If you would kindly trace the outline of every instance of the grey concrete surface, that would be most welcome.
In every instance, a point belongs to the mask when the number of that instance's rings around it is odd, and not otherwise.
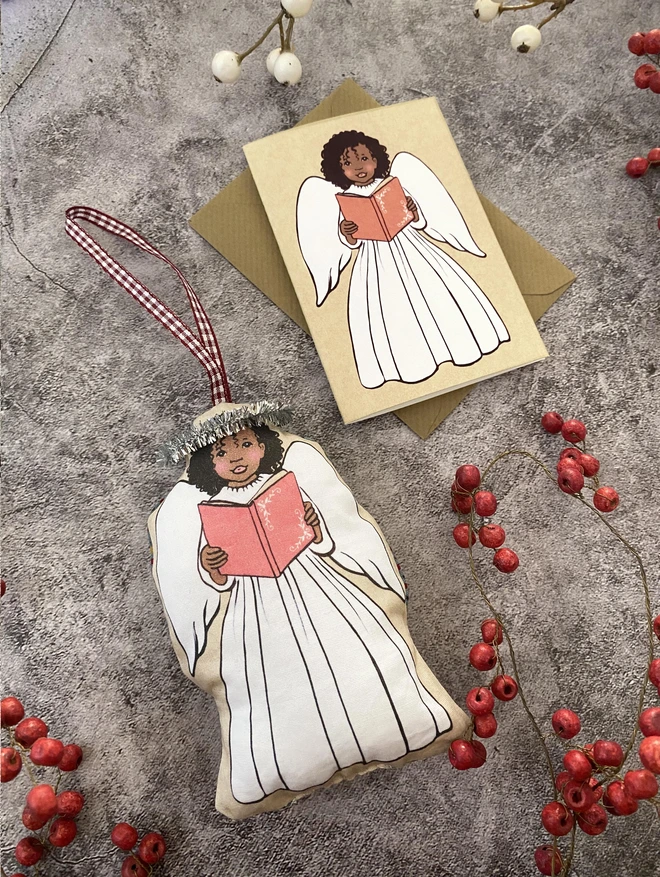
[[[507,47],[513,26],[538,18],[518,15],[486,27],[472,20],[470,0],[325,0],[295,29],[305,77],[297,88],[279,88],[265,73],[263,54],[246,65],[243,78],[230,89],[213,83],[209,65],[214,50],[246,47],[277,4],[261,0],[239,3],[73,0],[7,0],[2,5],[4,38],[3,211],[4,420],[3,571],[9,590],[2,602],[4,690],[22,697],[30,713],[46,717],[54,734],[83,745],[87,757],[74,781],[87,797],[78,840],[42,869],[42,875],[118,875],[122,856],[111,851],[107,834],[118,819],[163,831],[171,848],[161,872],[168,875],[419,877],[522,877],[534,874],[533,849],[544,840],[538,812],[550,794],[538,744],[518,702],[504,707],[485,769],[457,774],[443,758],[375,774],[324,792],[278,813],[234,825],[212,809],[220,745],[214,703],[180,676],[150,573],[146,517],[177,476],[153,462],[158,443],[207,406],[206,382],[195,362],[75,247],[63,231],[64,209],[75,202],[98,206],[131,223],[177,261],[199,292],[217,326],[236,398],[285,397],[296,401],[298,431],[320,440],[361,501],[380,520],[411,585],[410,626],[421,653],[459,702],[478,678],[465,659],[485,614],[451,534],[454,522],[445,497],[456,465],[486,462],[508,446],[526,447],[552,462],[559,443],[539,432],[538,417],[548,407],[585,418],[605,479],[623,495],[616,521],[646,556],[656,609],[660,606],[658,579],[658,198],[659,171],[633,182],[622,172],[627,159],[660,144],[660,97],[633,87],[634,58],[625,51],[628,34],[660,25],[660,10],[655,0],[578,2],[544,30],[545,46],[533,56],[519,57]],[[547,361],[480,385],[426,443],[391,415],[348,428],[342,425],[311,341],[189,228],[186,219],[244,167],[242,144],[291,125],[348,75],[385,103],[435,94],[477,186],[576,272],[579,280],[539,323],[551,356]],[[492,480],[502,504],[499,516],[522,560],[518,573],[505,579],[481,564],[491,594],[511,624],[531,705],[545,719],[562,704],[583,715],[583,740],[628,735],[645,662],[643,604],[633,562],[591,518],[527,466],[507,465]],[[658,860],[658,822],[647,807],[628,820],[613,820],[602,838],[579,837],[574,874],[582,877],[651,877]],[[183,310],[183,296],[162,268],[118,245],[115,250],[160,294]],[[10,850],[21,834],[18,781],[3,788],[3,852],[7,873],[14,871]]]

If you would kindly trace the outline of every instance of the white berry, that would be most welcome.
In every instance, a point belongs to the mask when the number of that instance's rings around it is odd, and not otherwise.
[[[275,61],[273,68],[273,75],[279,83],[292,85],[296,84],[300,81],[302,74],[302,66],[300,61],[296,55],[292,52],[287,52],[281,53]]]
[[[534,51],[541,45],[542,39],[541,31],[537,28],[531,25],[524,25],[517,28],[513,33],[511,37],[511,46],[519,52],[526,53]]]
[[[240,77],[241,68],[238,53],[226,50],[215,54],[212,61],[212,73],[216,80],[225,83],[233,83]]]
[[[308,14],[311,8],[313,0],[281,0],[281,4],[286,11],[294,18],[299,18]]]
[[[474,15],[480,22],[489,22],[493,20],[498,16],[500,9],[500,3],[494,2],[494,0],[476,0],[474,7]]]
[[[276,47],[269,53],[266,60],[266,64],[268,72],[272,75],[274,75],[274,68],[276,60],[279,58],[281,51],[281,47]]]

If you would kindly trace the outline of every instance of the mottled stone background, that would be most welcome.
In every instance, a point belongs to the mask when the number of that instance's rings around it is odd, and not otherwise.
[[[586,419],[605,478],[623,494],[616,522],[646,555],[655,602],[659,606],[657,532],[659,438],[658,369],[658,170],[635,182],[622,172],[627,159],[658,145],[660,97],[633,87],[636,60],[625,50],[628,34],[660,25],[657,0],[579,0],[544,31],[545,46],[531,57],[518,56],[507,45],[512,28],[541,16],[511,16],[486,27],[473,21],[470,0],[317,0],[311,15],[295,28],[305,76],[298,88],[281,88],[266,76],[263,54],[251,60],[233,88],[213,83],[209,62],[215,50],[247,46],[277,6],[273,0],[222,1],[8,0],[2,4],[4,39],[4,574],[9,590],[3,601],[3,684],[65,739],[82,743],[87,757],[75,781],[87,797],[78,840],[41,874],[117,875],[121,857],[110,850],[108,830],[119,819],[162,830],[171,848],[161,873],[170,875],[415,877],[533,875],[532,850],[544,840],[538,810],[550,794],[538,744],[518,703],[503,707],[484,770],[458,774],[442,758],[375,774],[316,795],[281,812],[234,825],[212,809],[220,748],[216,708],[178,670],[150,573],[146,517],[177,476],[153,462],[162,439],[207,407],[207,385],[196,362],[87,259],[64,234],[64,209],[75,203],[95,205],[131,223],[177,260],[202,297],[218,329],[236,398],[285,397],[296,401],[298,432],[319,439],[365,506],[379,519],[412,586],[410,625],[420,652],[459,701],[478,678],[465,659],[484,614],[467,573],[465,557],[453,543],[446,491],[458,463],[484,463],[508,446],[524,446],[552,461],[560,442],[539,433],[539,414],[549,407]],[[385,104],[435,94],[478,188],[576,272],[579,280],[539,323],[550,359],[480,385],[425,443],[392,415],[344,428],[311,341],[187,226],[187,218],[244,168],[243,143],[290,126],[349,75]],[[544,717],[563,704],[580,712],[588,739],[628,735],[645,661],[643,605],[633,562],[579,506],[553,491],[530,467],[510,465],[494,478],[504,524],[522,562],[511,578],[482,567],[493,597],[511,623],[532,707]],[[581,837],[574,870],[579,877],[650,877],[658,860],[658,827],[644,807],[633,819],[615,821],[601,838]],[[183,310],[183,295],[163,268],[117,244],[116,248],[155,291]],[[18,782],[2,788],[5,868],[14,871],[10,850],[21,835]]]

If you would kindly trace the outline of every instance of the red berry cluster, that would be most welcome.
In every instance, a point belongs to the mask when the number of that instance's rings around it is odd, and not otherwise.
[[[639,57],[647,56],[650,62],[643,64],[636,69],[634,76],[635,85],[642,90],[648,88],[655,93],[660,93],[660,45],[660,29],[654,29],[645,34],[638,31],[628,39],[628,48],[631,53]]]
[[[76,744],[65,745],[59,740],[48,736],[48,727],[43,720],[37,717],[26,717],[22,703],[16,697],[5,697],[1,702],[1,724],[8,734],[11,745],[2,747],[1,766],[1,783],[12,781],[21,772],[26,755],[34,766],[59,769],[55,785],[36,781],[30,765],[25,761],[26,770],[32,783],[32,787],[26,796],[26,802],[22,815],[22,821],[25,827],[33,833],[21,839],[15,847],[15,857],[20,865],[32,866],[39,862],[50,847],[65,847],[73,841],[77,833],[76,817],[83,807],[84,797],[79,791],[65,790],[58,793],[62,773],[76,771],[84,758],[81,748]]]
[[[468,522],[462,521],[453,530],[454,541],[462,548],[468,548],[475,544],[478,538],[481,545],[494,550],[493,563],[500,572],[513,573],[519,565],[519,558],[511,548],[502,548],[506,535],[503,527],[484,520],[476,533],[472,525],[474,513],[483,519],[489,519],[497,510],[497,498],[491,491],[480,489],[481,481],[481,473],[475,465],[462,465],[456,471],[455,479],[451,487],[451,508],[462,517],[468,516]]]
[[[586,451],[585,441],[587,429],[582,421],[574,419],[565,421],[557,412],[552,411],[544,414],[541,420],[542,427],[550,434],[561,434],[569,445],[561,451],[557,465],[557,484],[563,492],[574,495],[580,493],[585,486],[585,475],[592,483],[586,486],[594,492],[593,505],[599,512],[608,513],[615,510],[619,504],[619,495],[613,487],[599,486],[598,473],[600,469],[600,461]]]
[[[131,855],[124,859],[121,870],[121,877],[150,877],[153,873],[153,866],[162,860],[166,851],[166,846],[164,838],[160,833],[152,832],[146,833],[138,843],[139,837],[137,830],[130,824],[123,822],[115,825],[111,833],[111,842],[124,851],[131,851]]]

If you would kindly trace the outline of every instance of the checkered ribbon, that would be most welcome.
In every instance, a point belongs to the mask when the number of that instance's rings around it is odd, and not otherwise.
[[[86,252],[123,288],[182,343],[187,347],[207,371],[211,387],[212,405],[232,401],[226,373],[217,340],[209,319],[196,294],[177,266],[131,227],[96,209],[82,206],[76,206],[67,209],[65,228],[70,237]],[[145,252],[156,257],[172,268],[183,285],[190,304],[198,331],[198,336],[156,296],[119,263],[76,221],[84,220],[101,229],[126,240]]]

